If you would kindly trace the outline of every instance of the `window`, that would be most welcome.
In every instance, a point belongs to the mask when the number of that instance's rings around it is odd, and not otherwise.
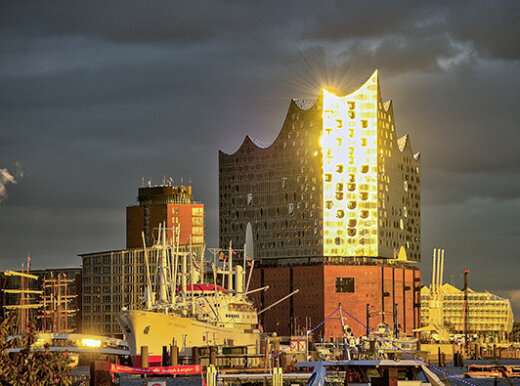
[[[192,243],[198,244],[202,244],[204,241],[204,237],[202,236],[192,236]]]
[[[204,214],[204,208],[202,207],[192,207],[192,216],[203,216]]]
[[[337,277],[336,280],[336,292],[343,293],[355,293],[354,278],[345,278]]]

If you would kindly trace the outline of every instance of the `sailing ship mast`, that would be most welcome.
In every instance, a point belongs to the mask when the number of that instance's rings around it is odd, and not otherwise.
[[[32,299],[28,296],[32,294],[40,295],[43,291],[30,289],[29,280],[38,280],[38,276],[30,274],[30,257],[28,257],[27,271],[22,263],[22,272],[8,270],[4,272],[4,275],[8,277],[20,277],[20,287],[13,289],[3,289],[3,292],[9,294],[19,294],[19,304],[7,305],[3,306],[6,310],[11,311],[11,310],[19,312],[19,317],[18,334],[24,334],[29,323],[30,315],[30,310],[42,307],[42,304],[31,303]]]

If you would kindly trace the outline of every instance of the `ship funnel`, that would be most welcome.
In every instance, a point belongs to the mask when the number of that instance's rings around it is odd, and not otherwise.
[[[241,293],[244,292],[244,284],[243,277],[244,279],[243,271],[243,267],[240,265],[236,265],[235,270],[235,289],[237,293]]]

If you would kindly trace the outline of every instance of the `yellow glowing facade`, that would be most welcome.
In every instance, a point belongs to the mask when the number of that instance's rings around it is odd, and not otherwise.
[[[328,256],[377,256],[378,231],[377,226],[377,128],[377,76],[373,76],[366,85],[349,96],[339,97],[323,89],[323,135],[322,139],[323,157],[323,186],[324,254]]]
[[[324,88],[317,99],[310,101],[293,100],[280,133],[272,144],[263,144],[248,137],[234,154],[219,153],[220,225],[220,246],[225,247],[231,240],[234,245],[243,245],[245,225],[251,221],[255,240],[255,252],[259,259],[313,257],[352,257],[381,258],[420,261],[420,185],[419,154],[413,155],[408,135],[398,139],[395,128],[392,103],[381,101],[378,74],[376,70],[360,88],[345,96],[338,96]]]
[[[408,140],[406,136],[399,142],[396,137],[391,103],[383,104],[380,97],[377,70],[363,86],[349,95],[340,97],[323,89],[323,132],[321,141],[323,158],[323,221],[324,255],[332,256],[397,257],[402,250],[413,260],[417,260],[419,255],[419,195],[416,191],[419,180],[418,156],[413,156],[410,149],[405,151]]]
[[[468,332],[472,334],[477,334],[480,341],[501,341],[505,339],[507,334],[512,331],[513,321],[513,317],[512,308],[509,300],[487,292],[478,292],[468,289]],[[444,284],[439,288],[440,296],[440,306],[442,309],[442,324],[448,328],[453,333],[464,333],[464,310],[465,306],[464,297],[464,291],[460,290],[449,284]],[[434,311],[435,307],[432,308],[432,292],[429,287],[425,286],[421,289],[421,322],[422,326],[429,326],[435,323],[435,317],[437,316]]]

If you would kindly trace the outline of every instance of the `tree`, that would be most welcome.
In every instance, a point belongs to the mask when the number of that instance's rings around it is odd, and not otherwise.
[[[66,352],[51,352],[48,344],[44,345],[41,349],[30,350],[37,338],[33,326],[29,326],[28,332],[23,335],[13,339],[9,339],[11,332],[15,330],[16,321],[16,317],[14,313],[9,313],[0,323],[0,384],[13,385],[20,385],[24,384],[29,385],[71,385],[72,383],[69,372],[70,370],[69,364],[71,361]],[[20,348],[19,353],[9,353],[7,349]]]

